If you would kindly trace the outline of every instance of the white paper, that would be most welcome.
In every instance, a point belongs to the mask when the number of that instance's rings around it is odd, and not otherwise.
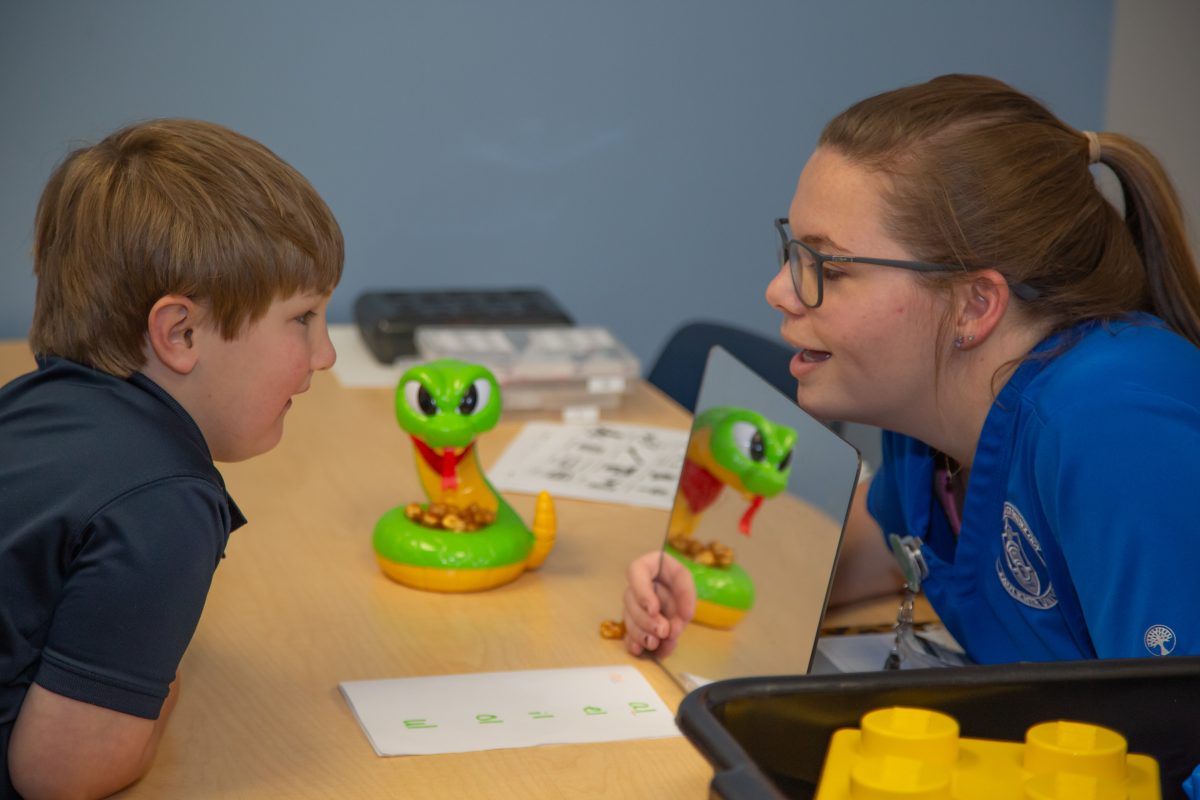
[[[357,326],[349,324],[328,326],[330,339],[337,353],[337,360],[331,370],[342,386],[350,388],[395,388],[403,372],[420,361],[419,357],[400,358],[390,365],[381,364],[370,351],[362,340]]]
[[[826,657],[836,672],[849,673],[880,671],[892,649],[895,642],[895,633],[889,632],[824,636],[819,638],[817,644],[818,655]]]
[[[591,500],[670,510],[674,499],[690,431],[658,427],[605,423],[586,426],[536,422],[526,424],[487,473],[490,481],[498,490],[534,494],[545,490],[555,497]]]
[[[438,754],[568,743],[587,743],[678,736],[673,714],[641,674],[630,665],[488,673],[345,682],[339,686],[378,756]]]
[[[683,686],[684,691],[690,692],[714,682],[713,680],[687,672],[680,672],[680,680]]]
[[[896,636],[893,631],[873,633],[826,636],[818,638],[817,653],[829,661],[835,672],[867,672],[881,670],[896,642]],[[963,649],[942,625],[924,625],[914,632],[916,636],[943,648],[954,654],[963,655]],[[901,669],[920,668],[920,664],[901,661]]]

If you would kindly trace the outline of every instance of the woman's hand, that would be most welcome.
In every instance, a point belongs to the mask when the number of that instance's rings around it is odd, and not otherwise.
[[[630,565],[627,572],[628,585],[624,595],[625,644],[630,654],[639,655],[645,651],[653,651],[664,658],[674,650],[679,636],[695,612],[696,598],[694,583],[690,572],[678,561],[658,549],[637,558]]]

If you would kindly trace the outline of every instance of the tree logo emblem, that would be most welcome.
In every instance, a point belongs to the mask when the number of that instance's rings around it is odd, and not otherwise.
[[[1172,629],[1164,625],[1154,625],[1147,629],[1144,635],[1144,645],[1152,655],[1161,656],[1169,655],[1176,647],[1176,636]]]

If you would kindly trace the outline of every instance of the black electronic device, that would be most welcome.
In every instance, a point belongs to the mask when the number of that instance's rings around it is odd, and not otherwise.
[[[355,321],[368,348],[381,363],[390,364],[400,357],[417,355],[415,332],[419,326],[448,325],[497,327],[503,326],[574,325],[573,320],[549,294],[539,289],[449,289],[445,290],[378,290],[365,292],[357,298],[354,307]]]

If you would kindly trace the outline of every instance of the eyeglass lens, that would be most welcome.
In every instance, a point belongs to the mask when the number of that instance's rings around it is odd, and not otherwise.
[[[806,306],[814,306],[818,304],[821,298],[821,289],[816,261],[812,254],[795,241],[787,243],[786,257],[795,292]]]

